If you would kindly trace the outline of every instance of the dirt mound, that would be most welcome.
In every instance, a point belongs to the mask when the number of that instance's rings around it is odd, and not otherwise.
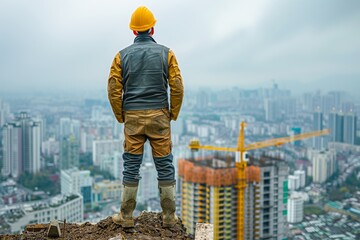
[[[77,240],[81,239],[92,240],[159,240],[190,240],[195,238],[186,232],[186,230],[180,221],[172,228],[167,229],[162,227],[161,214],[159,213],[153,213],[143,212],[139,217],[135,218],[135,228],[125,229],[113,223],[110,216],[96,224],[92,224],[88,222],[80,225],[70,223],[65,225],[65,238],[60,238],[58,239]],[[8,240],[19,239],[55,239],[46,237],[46,229],[42,229],[41,231],[35,232],[24,231],[21,235],[12,235],[0,236],[0,239]],[[60,224],[60,228],[63,234],[63,224]]]

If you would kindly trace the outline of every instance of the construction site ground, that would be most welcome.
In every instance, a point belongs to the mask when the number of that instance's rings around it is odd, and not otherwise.
[[[16,240],[20,239],[23,240],[55,239],[77,240],[81,239],[92,240],[124,240],[122,239],[131,240],[168,240],[172,239],[179,240],[186,240],[195,239],[192,235],[187,233],[181,221],[181,219],[173,228],[163,228],[162,226],[161,213],[156,213],[142,212],[139,216],[135,218],[135,227],[133,228],[125,229],[113,223],[110,217],[102,220],[96,224],[94,224],[87,222],[83,224],[67,223],[65,225],[65,231],[63,231],[64,227],[64,223],[60,223],[60,227],[62,236],[58,238],[51,238],[47,237],[47,228],[48,224],[43,224],[44,228],[40,228],[31,230],[24,230],[22,234],[8,235],[0,235],[1,240]]]

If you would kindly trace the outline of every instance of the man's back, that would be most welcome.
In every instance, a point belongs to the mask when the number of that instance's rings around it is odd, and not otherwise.
[[[168,56],[169,50],[167,47],[157,44],[151,37],[146,34],[141,34],[136,37],[134,43],[128,47],[120,51],[121,63],[122,63],[123,87],[124,91],[123,100],[123,110],[160,109],[169,107],[167,90],[168,88]]]

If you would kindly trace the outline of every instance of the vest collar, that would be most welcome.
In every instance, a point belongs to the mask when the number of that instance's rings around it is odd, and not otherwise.
[[[141,34],[135,37],[137,38],[134,39],[134,43],[141,42],[147,42],[151,41],[155,43],[157,42],[149,35],[147,34]]]

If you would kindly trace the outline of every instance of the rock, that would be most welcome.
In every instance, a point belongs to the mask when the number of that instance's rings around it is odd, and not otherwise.
[[[124,240],[125,239],[122,234],[120,234],[116,236],[108,239],[109,240]]]
[[[51,238],[56,238],[61,237],[61,233],[59,224],[57,220],[52,220],[49,225],[48,229],[47,236]]]
[[[202,223],[197,223],[196,226],[195,236],[195,240],[213,240],[213,226],[212,224]]]

